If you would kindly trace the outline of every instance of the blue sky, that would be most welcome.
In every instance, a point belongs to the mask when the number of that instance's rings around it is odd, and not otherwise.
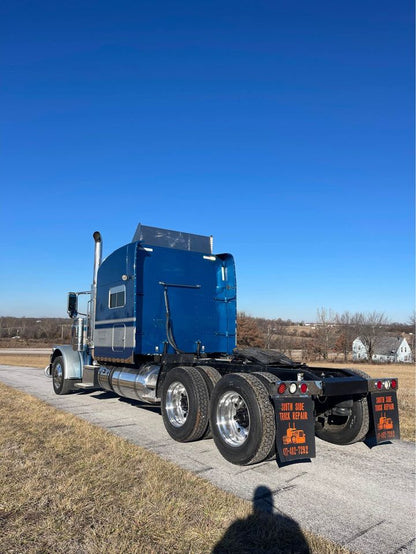
[[[138,223],[214,236],[215,252],[233,252],[237,266],[239,309],[258,316],[313,320],[320,306],[339,311],[379,311],[396,321],[406,321],[414,308],[414,114],[413,3],[409,1],[294,2],[278,1],[137,1],[63,2],[4,0],[0,9],[1,73],[1,230],[0,315],[66,316],[66,291],[88,289],[92,280],[93,231],[102,231],[105,255],[131,240]]]

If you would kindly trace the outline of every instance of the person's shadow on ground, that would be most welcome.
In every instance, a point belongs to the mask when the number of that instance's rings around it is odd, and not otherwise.
[[[273,514],[273,499],[271,490],[265,486],[260,486],[255,489],[253,500],[253,513],[246,518],[235,521],[225,533],[221,540],[214,547],[211,554],[221,554],[268,553],[291,554],[309,554],[310,550],[303,534],[298,525],[294,520],[283,515]]]

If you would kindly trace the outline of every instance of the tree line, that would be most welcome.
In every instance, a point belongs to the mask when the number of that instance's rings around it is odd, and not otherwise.
[[[60,339],[63,340],[69,340],[71,323],[67,318],[32,318],[4,316],[0,318],[0,339],[21,340],[41,340],[48,341]]]
[[[277,350],[291,356],[294,350],[300,351],[303,360],[320,359],[327,360],[333,352],[347,360],[352,348],[353,341],[358,335],[364,344],[371,360],[377,336],[389,334],[409,334],[408,341],[415,354],[415,313],[410,317],[408,323],[391,323],[382,313],[374,312],[365,314],[360,312],[352,313],[346,311],[340,314],[326,308],[319,308],[316,320],[312,325],[279,318],[271,319],[255,317],[239,312],[237,318],[237,333],[239,347],[250,346]],[[71,334],[71,321],[67,318],[34,318],[3,316],[0,320],[0,338],[3,343],[32,340],[48,342],[57,341],[69,342]]]
[[[369,360],[372,359],[377,338],[382,335],[403,334],[409,334],[411,350],[415,353],[415,316],[410,317],[408,323],[391,323],[383,313],[376,312],[366,313],[359,312],[353,313],[346,311],[342,313],[336,313],[326,308],[318,308],[316,321],[312,324],[299,323],[295,324],[289,320],[259,318],[250,316],[243,312],[238,312],[237,323],[237,331],[238,343],[239,347],[250,346],[278,350],[290,356],[294,350],[301,351],[302,360],[321,359],[327,360],[332,353],[341,355],[346,362],[352,350],[352,342],[359,336],[368,353]]]

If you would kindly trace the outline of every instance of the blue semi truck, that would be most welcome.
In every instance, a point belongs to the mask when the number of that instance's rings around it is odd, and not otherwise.
[[[236,348],[236,274],[232,254],[214,254],[212,237],[144,226],[139,224],[131,242],[119,248],[102,261],[102,240],[99,232],[94,232],[95,250],[92,290],[68,293],[68,313],[72,320],[72,345],[54,345],[47,373],[52,379],[54,392],[59,395],[101,389],[133,400],[160,405],[165,429],[174,440],[185,442],[212,437],[221,454],[231,463],[243,465],[256,463],[275,456],[280,463],[312,458],[315,454],[315,436],[337,444],[348,444],[367,439],[377,443],[399,438],[399,426],[396,391],[399,381],[395,378],[370,379],[368,375],[351,369],[315,368],[295,362],[279,352],[252,348]],[[88,296],[86,313],[79,313],[79,295]],[[389,427],[379,424],[388,419]]]

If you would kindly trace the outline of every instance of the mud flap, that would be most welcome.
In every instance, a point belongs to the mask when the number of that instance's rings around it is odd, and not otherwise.
[[[370,396],[374,426],[375,439],[377,444],[387,441],[400,439],[399,416],[397,402],[397,395],[395,391],[390,391],[386,392],[372,392]]]
[[[283,463],[295,461],[303,459],[309,459],[315,457],[315,431],[314,404],[311,398],[307,397],[276,397],[272,397],[274,403],[276,422],[276,447],[279,461]]]

